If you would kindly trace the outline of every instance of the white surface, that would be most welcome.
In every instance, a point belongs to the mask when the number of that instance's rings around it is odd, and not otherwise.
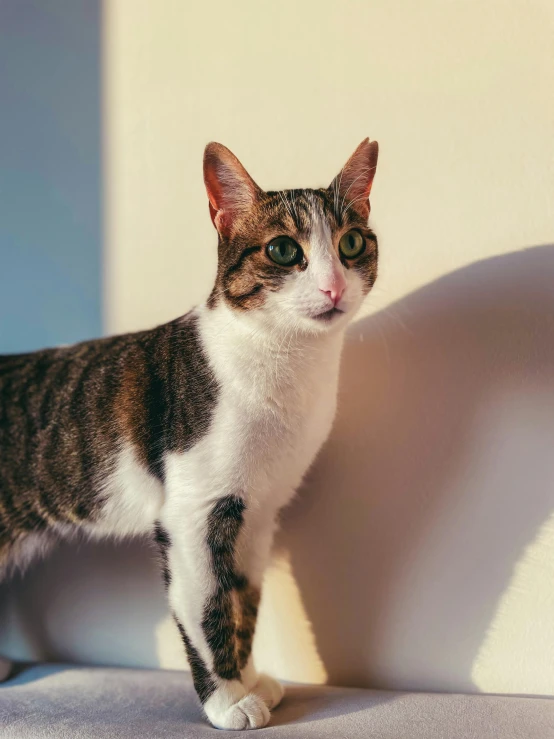
[[[344,355],[338,423],[301,496],[287,514],[279,544],[282,556],[269,578],[256,647],[261,668],[285,678],[379,687],[554,694],[554,246],[543,246],[554,241],[554,6],[549,2],[344,2],[218,3],[194,7],[178,1],[125,0],[105,5],[107,330],[130,330],[175,317],[206,296],[215,269],[215,241],[201,178],[203,144],[215,138],[233,149],[262,188],[327,184],[357,143],[368,134],[380,142],[380,160],[372,197],[372,212],[381,247],[381,276]],[[182,665],[180,644],[166,620],[162,589],[142,549],[106,545],[74,556],[64,549],[30,575],[25,587],[12,587],[12,610],[24,615],[23,630],[9,629],[12,654],[38,649],[63,658],[117,663]]]

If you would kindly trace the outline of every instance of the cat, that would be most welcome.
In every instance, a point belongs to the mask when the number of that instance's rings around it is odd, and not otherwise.
[[[215,142],[207,145],[204,156],[204,176],[210,214],[218,236],[218,264],[215,284],[205,304],[177,319],[153,329],[24,354],[0,356],[0,576],[78,530],[97,537],[148,534],[157,542],[170,608],[186,650],[196,691],[208,720],[219,729],[263,728],[284,692],[277,680],[256,672],[251,652],[263,575],[269,557],[279,512],[291,499],[330,431],[335,415],[340,358],[345,329],[376,280],[378,256],[377,238],[368,226],[369,196],[377,164],[378,144],[365,139],[328,188],[263,192],[228,148]]]

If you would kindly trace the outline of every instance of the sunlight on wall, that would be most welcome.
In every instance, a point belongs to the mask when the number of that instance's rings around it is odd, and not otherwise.
[[[279,552],[265,576],[264,590],[259,617],[259,623],[254,646],[254,656],[259,670],[292,681],[315,683],[325,683],[327,678],[326,671],[319,655],[313,631],[303,603],[301,594],[291,568],[290,557],[287,552]],[[288,623],[292,628],[283,628],[283,624]]]
[[[266,574],[258,627],[255,638],[254,653],[257,669],[288,680],[321,684],[326,682],[326,672],[318,654],[314,636],[296,583],[291,569],[289,556],[282,551],[275,559]],[[178,631],[172,618],[169,615],[158,623],[155,630],[158,660],[161,667],[169,669],[189,669]],[[283,635],[281,625],[284,619],[291,619],[293,627]]]
[[[174,0],[123,0],[105,3],[104,23],[105,233],[106,320],[108,332],[135,330],[174,318],[207,297],[216,269],[216,236],[209,218],[202,176],[202,153],[207,141],[218,140],[231,148],[263,188],[327,186],[359,142],[367,136],[379,140],[381,154],[371,203],[381,247],[379,282],[364,309],[371,311],[449,271],[484,257],[544,241],[551,223],[553,175],[547,154],[554,111],[554,72],[548,3],[511,0],[508,14],[499,2],[423,2],[287,0],[272,4],[252,0],[195,4]]]
[[[536,538],[527,548],[515,568],[513,577],[501,599],[487,635],[475,660],[472,671],[472,678],[476,686],[483,692],[500,693],[527,693],[539,695],[552,695],[554,688],[554,595],[552,589],[554,578],[554,513],[540,530]]]
[[[183,647],[183,643],[174,620],[169,613],[155,626],[155,634],[156,648],[159,666],[166,669],[184,670],[191,671]]]

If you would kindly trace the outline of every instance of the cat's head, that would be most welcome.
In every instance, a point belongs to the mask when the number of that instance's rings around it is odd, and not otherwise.
[[[359,146],[328,188],[264,191],[257,185],[234,155],[220,143],[210,143],[206,148],[204,158],[204,178],[209,200],[210,214],[219,237],[217,278],[208,305],[213,308],[222,300],[234,310],[259,318],[267,325],[299,331],[320,332],[343,326],[355,313],[376,280],[378,255],[377,240],[367,223],[370,210],[369,197],[377,163],[378,145],[366,139]]]

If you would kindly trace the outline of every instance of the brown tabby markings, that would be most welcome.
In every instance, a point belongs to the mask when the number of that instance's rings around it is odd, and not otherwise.
[[[291,271],[300,271],[306,268],[309,258],[310,245],[309,241],[314,208],[326,219],[337,243],[339,234],[356,227],[366,240],[366,250],[358,259],[350,261],[342,258],[342,262],[347,269],[355,268],[362,278],[367,292],[371,289],[377,275],[377,241],[375,235],[367,226],[366,220],[352,207],[344,213],[337,210],[333,191],[326,189],[313,190],[304,189],[262,193],[248,216],[237,217],[230,235],[226,237],[219,236],[219,252],[216,282],[207,304],[213,308],[223,294],[233,307],[243,310],[257,308],[264,304],[267,291],[277,291]],[[305,259],[293,267],[282,267],[271,261],[265,250],[269,241],[279,235],[288,235],[295,239],[304,252]]]
[[[202,626],[214,657],[214,670],[217,675],[225,679],[240,679],[240,671],[238,654],[237,625],[242,618],[238,611],[240,600],[236,595],[237,591],[245,590],[248,584],[246,578],[235,571],[235,546],[243,521],[245,505],[241,497],[230,495],[217,500],[208,517],[207,543],[211,555],[212,565],[218,588],[205,605]]]
[[[55,535],[59,524],[78,526],[98,519],[104,503],[103,483],[114,469],[116,454],[124,442],[133,444],[137,456],[152,473],[163,481],[163,454],[168,451],[185,451],[207,432],[217,397],[218,387],[204,354],[197,331],[195,314],[148,331],[86,342],[73,346],[19,355],[0,356],[0,566],[13,546],[31,533],[50,532]]]
[[[260,589],[251,585],[245,580],[242,587],[237,587],[237,610],[238,614],[236,635],[238,640],[238,667],[240,671],[245,667],[251,652],[260,598]]]
[[[168,532],[162,526],[159,522],[156,522],[154,532],[154,539],[158,547],[159,555],[161,562],[162,573],[166,590],[171,583],[171,575],[169,565],[169,559],[168,552],[171,542]]]
[[[198,652],[190,640],[178,618],[174,615],[175,620],[183,642],[191,670],[194,686],[201,703],[204,704],[216,689],[216,685],[205,664]]]
[[[240,672],[245,666],[251,651],[260,596],[259,589],[249,584],[245,576],[236,573],[235,560],[235,547],[237,538],[243,523],[244,503],[239,497],[230,495],[220,499],[214,506],[208,517],[207,543],[211,553],[213,570],[217,581],[217,590],[205,603],[202,625],[208,644],[213,654],[214,674],[224,679],[240,679]],[[191,662],[194,683],[202,702],[213,692],[213,682],[201,657],[190,642],[180,621],[174,616]],[[168,553],[171,541],[167,531],[157,522],[154,537],[159,548],[165,584],[169,586],[171,578],[168,566]]]
[[[101,465],[109,472],[110,467],[109,452],[117,441],[117,434],[104,416],[96,416],[97,405],[108,406],[113,399],[111,383],[102,378],[107,358],[96,341],[66,349],[45,350],[31,354],[0,357],[0,550],[4,550],[27,534],[45,531],[55,523],[72,524],[95,518],[101,502],[96,489]]]
[[[217,397],[216,381],[203,353],[196,330],[196,318],[191,317],[185,322],[175,321],[145,334],[143,340],[134,346],[131,360],[125,365],[117,398],[116,412],[123,437],[132,442],[140,460],[150,472],[160,480],[164,480],[164,453],[175,451],[183,452],[191,448],[201,435],[207,432]]]

